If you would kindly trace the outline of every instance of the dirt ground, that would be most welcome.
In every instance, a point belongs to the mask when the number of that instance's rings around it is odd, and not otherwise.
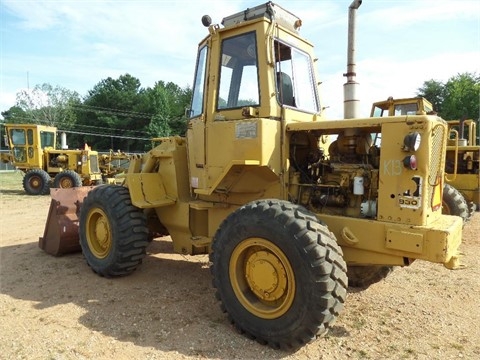
[[[396,269],[387,279],[362,291],[349,291],[345,310],[327,336],[317,340],[294,353],[279,352],[252,341],[235,332],[220,309],[212,289],[207,256],[189,257],[174,254],[168,238],[153,241],[142,265],[132,276],[115,279],[101,278],[91,271],[80,253],[58,257],[49,256],[38,247],[38,238],[42,235],[50,201],[48,196],[28,196],[23,193],[20,174],[0,174],[1,207],[0,226],[0,359],[307,359],[480,359],[480,212],[465,226],[462,248],[467,269],[451,271],[440,265],[418,261],[409,267]]]

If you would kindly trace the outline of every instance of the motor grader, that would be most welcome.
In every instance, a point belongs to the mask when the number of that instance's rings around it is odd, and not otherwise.
[[[140,266],[151,237],[170,234],[174,251],[183,255],[209,254],[216,296],[236,329],[263,344],[282,349],[296,349],[329,330],[344,307],[348,284],[366,285],[385,277],[394,266],[407,266],[417,259],[439,263],[450,269],[458,267],[462,228],[461,218],[440,213],[448,126],[437,116],[419,115],[383,118],[357,118],[326,120],[322,111],[313,45],[299,34],[301,19],[276,4],[269,2],[224,18],[221,24],[213,24],[208,16],[201,18],[209,33],[199,44],[186,137],[168,137],[145,155],[132,158],[123,186],[103,185],[94,188],[60,189],[53,195],[52,208],[40,246],[45,249],[56,242],[55,256],[79,245],[89,266],[102,277],[126,276]],[[382,133],[382,147],[375,146],[371,138],[373,133]],[[355,0],[350,7],[351,12],[356,10],[362,1]],[[354,71],[348,71],[348,83],[354,82]],[[346,108],[357,101],[352,95],[346,102]],[[79,236],[72,230],[66,237],[64,230],[76,228]]]
[[[132,154],[126,153],[119,150],[117,151],[110,150],[108,153],[99,154],[99,167],[102,174],[102,178],[104,182],[108,183],[110,182],[115,183],[115,177],[124,175],[123,174],[127,171],[129,162]]]
[[[479,173],[480,155],[480,146],[477,142],[477,129],[475,120],[470,119],[448,120],[448,136],[446,153],[445,182],[443,197],[443,213],[461,216],[464,221],[468,220],[476,209],[480,209],[480,177]],[[416,114],[430,114],[435,112],[431,103],[423,97],[406,98],[396,99],[390,97],[386,100],[373,103],[370,116],[396,116]]]
[[[101,182],[102,176],[98,162],[98,151],[93,151],[86,145],[83,149],[69,150],[66,144],[66,137],[62,134],[62,149],[56,149],[57,135],[57,127],[30,124],[5,124],[6,142],[10,150],[8,154],[2,154],[1,161],[10,162],[18,169],[24,173],[23,186],[27,194],[34,195],[41,195],[50,193],[50,183],[56,188],[65,188],[78,187],[84,185],[93,185]]]

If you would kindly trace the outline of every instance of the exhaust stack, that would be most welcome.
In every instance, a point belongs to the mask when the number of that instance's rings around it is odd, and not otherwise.
[[[347,81],[344,85],[344,118],[346,119],[359,117],[359,101],[357,98],[357,89],[359,84],[356,82],[355,45],[355,30],[356,12],[362,3],[362,0],[354,0],[349,7],[348,34],[347,63],[347,72],[343,75],[347,77]]]
[[[67,133],[63,132],[61,134],[61,149],[64,150],[68,149],[68,147],[66,138],[66,134]]]

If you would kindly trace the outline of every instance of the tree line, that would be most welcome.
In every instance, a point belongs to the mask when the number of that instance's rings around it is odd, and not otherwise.
[[[417,96],[422,96],[432,103],[434,109],[440,117],[446,120],[458,120],[462,118],[478,120],[480,116],[480,76],[475,73],[470,73],[466,73],[458,74],[450,78],[445,82],[438,81],[433,79],[424,82],[422,86],[417,89]]]
[[[189,106],[192,92],[189,87],[183,88],[171,82],[158,81],[152,88],[142,88],[140,80],[126,73],[117,79],[109,77],[100,81],[82,99],[78,93],[59,86],[54,87],[48,83],[36,86],[31,90],[17,93],[15,105],[1,113],[5,123],[32,123],[53,126],[67,133],[69,148],[80,148],[87,144],[97,151],[119,150],[127,152],[142,152],[151,149],[151,138],[186,134],[187,120],[184,110]]]
[[[48,84],[37,85],[30,91],[18,92],[15,106],[1,113],[6,123],[32,123],[50,125],[67,132],[70,149],[81,147],[86,143],[97,151],[119,150],[130,152],[143,152],[151,148],[150,138],[176,135],[185,136],[188,121],[184,111],[190,104],[192,92],[190,87],[182,88],[171,82],[158,81],[152,88],[143,88],[139,80],[128,73],[116,79],[109,77],[100,81],[82,99],[78,93],[61,87]],[[433,79],[425,81],[417,90],[416,96],[422,96],[431,102],[439,116],[447,120],[456,120],[462,118],[478,120],[480,111],[480,76],[475,73],[456,74],[444,83]]]

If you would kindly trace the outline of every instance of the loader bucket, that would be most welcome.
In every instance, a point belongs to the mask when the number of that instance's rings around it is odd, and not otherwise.
[[[39,247],[49,254],[56,256],[68,253],[81,251],[78,232],[79,224],[79,217],[80,209],[84,199],[93,186],[84,186],[86,187],[64,188],[57,188],[51,189],[51,201],[43,237],[39,237]]]

